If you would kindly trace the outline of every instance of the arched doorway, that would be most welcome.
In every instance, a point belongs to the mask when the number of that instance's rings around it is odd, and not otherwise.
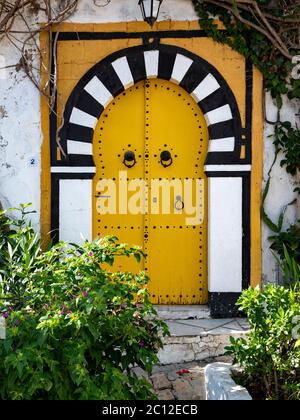
[[[103,112],[95,129],[93,143],[96,172],[93,182],[93,236],[104,235],[115,235],[123,242],[142,246],[147,258],[139,264],[126,260],[119,262],[118,269],[138,271],[143,268],[150,277],[149,289],[152,302],[158,304],[202,304],[207,302],[207,180],[204,169],[208,146],[208,130],[204,115],[193,98],[181,87],[171,82],[156,78],[139,82],[114,98]],[[130,153],[128,161],[123,157]]]
[[[128,91],[143,81],[161,80],[173,85],[194,100],[205,119],[209,134],[209,144],[204,168],[208,181],[207,213],[208,221],[207,257],[208,299],[212,316],[227,316],[235,313],[235,303],[242,290],[250,285],[250,276],[254,285],[258,266],[254,260],[259,251],[259,208],[256,203],[260,201],[259,193],[261,152],[258,145],[261,126],[260,94],[261,78],[253,75],[252,64],[244,62],[245,71],[238,88],[245,88],[245,107],[238,96],[235,73],[224,78],[219,70],[200,56],[178,46],[147,42],[139,46],[118,50],[95,64],[80,79],[69,96],[64,111],[63,126],[60,132],[60,144],[65,156],[56,157],[57,148],[55,124],[51,125],[51,226],[53,237],[75,242],[79,237],[91,240],[93,236],[94,179],[97,169],[94,159],[94,136],[97,125],[105,116],[110,106],[120,94],[126,98]],[[252,135],[253,122],[259,126],[255,128],[256,138]],[[156,266],[158,271],[164,266],[164,261]],[[257,162],[252,160],[252,151],[257,156]],[[123,168],[133,171],[138,168],[137,164],[132,168]],[[252,114],[252,95],[255,100]],[[123,137],[120,129],[117,136]],[[235,84],[235,92],[230,88]],[[255,169],[253,178],[252,163]],[[252,225],[257,230],[250,230]],[[172,120],[177,121],[173,114]],[[212,61],[217,61],[212,55]],[[172,104],[167,107],[173,109]]]

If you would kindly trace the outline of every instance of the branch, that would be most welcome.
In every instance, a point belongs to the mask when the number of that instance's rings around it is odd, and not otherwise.
[[[241,7],[244,11],[247,10],[249,13],[250,11],[249,7],[248,10],[241,6],[243,6],[247,4],[253,6],[255,11],[263,21],[264,27],[260,26],[249,20],[241,16],[240,11],[233,8],[231,0],[204,0],[208,3],[213,4],[226,10],[230,13],[239,21],[245,25],[249,27],[254,29],[265,36],[282,55],[288,59],[292,59],[292,56],[289,52],[284,43],[277,34],[276,32],[267,21],[257,6],[257,2],[250,0],[236,0],[237,7]],[[242,5],[239,4],[242,3]]]
[[[17,11],[21,2],[21,0],[16,0],[16,2],[14,6],[13,6],[2,20],[1,22],[0,20],[0,28],[2,28],[6,26],[6,25],[9,21],[15,14]]]

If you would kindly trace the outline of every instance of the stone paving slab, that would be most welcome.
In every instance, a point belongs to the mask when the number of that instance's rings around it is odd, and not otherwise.
[[[250,325],[249,326],[249,322],[248,320],[244,318],[239,318],[241,319],[237,319],[236,321],[241,327],[245,329],[249,329]]]
[[[169,328],[172,337],[173,336],[196,336],[205,331],[204,329],[198,326],[188,325],[178,321],[166,321],[167,324]]]
[[[214,334],[218,334],[229,333],[239,331],[241,332],[249,330],[249,325],[246,320],[241,321],[237,319],[206,319],[184,320],[179,319],[177,320],[172,320],[166,321],[169,327],[172,336],[188,336],[201,335],[204,333]]]

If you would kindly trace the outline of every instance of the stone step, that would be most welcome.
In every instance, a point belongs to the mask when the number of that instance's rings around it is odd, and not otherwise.
[[[153,305],[158,313],[160,319],[165,320],[177,320],[198,319],[210,319],[210,311],[207,305]]]
[[[231,319],[188,319],[166,320],[170,330],[171,336],[164,338],[164,348],[160,350],[158,356],[161,364],[164,365],[176,363],[183,363],[195,361],[199,361],[224,355],[226,346],[230,345],[230,335],[235,338],[245,336],[249,330],[249,325],[246,319],[235,318]]]

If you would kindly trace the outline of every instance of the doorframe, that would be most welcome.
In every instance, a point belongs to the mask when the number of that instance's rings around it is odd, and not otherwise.
[[[236,311],[234,305],[242,290],[250,285],[251,266],[250,261],[251,236],[250,232],[251,216],[251,184],[252,138],[253,68],[251,62],[246,62],[246,125],[242,129],[239,110],[233,94],[225,80],[213,66],[191,52],[175,46],[159,45],[156,37],[154,43],[149,43],[149,37],[142,46],[125,49],[112,54],[93,67],[79,82],[71,94],[65,109],[64,117],[65,123],[60,133],[62,147],[68,152],[67,140],[74,135],[74,121],[77,122],[76,130],[85,136],[85,145],[78,144],[80,153],[66,154],[67,158],[60,161],[56,161],[56,117],[53,111],[50,116],[51,169],[51,229],[53,237],[62,238],[56,234],[64,229],[60,210],[64,203],[64,199],[59,193],[66,181],[74,180],[69,184],[70,190],[69,199],[76,190],[76,199],[80,190],[85,198],[90,190],[95,171],[91,145],[93,135],[92,120],[96,122],[110,100],[101,107],[91,97],[84,88],[102,70],[101,79],[112,99],[121,92],[140,80],[157,77],[166,79],[179,84],[189,92],[203,80],[203,71],[213,76],[212,82],[220,85],[217,95],[213,93],[197,101],[208,122],[210,134],[210,147],[205,168],[210,186],[225,187],[228,183],[234,186],[230,188],[233,195],[240,194],[240,219],[234,225],[239,233],[241,242],[241,259],[238,285],[236,279],[220,284],[220,272],[214,273],[214,266],[224,266],[225,259],[216,261],[217,255],[212,258],[213,250],[209,248],[213,240],[208,241],[209,265],[209,298],[212,315],[216,317],[236,315]],[[231,111],[232,119],[213,124],[216,118],[223,119],[219,112],[212,112],[222,104],[225,114]],[[223,142],[225,150],[214,140],[214,133],[220,136],[220,130],[229,133]],[[209,201],[209,225],[214,225],[213,218],[221,216],[210,211],[213,207]],[[63,32],[58,36],[63,40],[74,39],[74,33]],[[94,39],[93,34],[80,33],[80,38]],[[90,205],[86,207],[86,220],[93,218],[88,216],[92,210]],[[246,146],[246,155],[241,159],[241,145]],[[216,238],[215,243],[222,248],[225,242]],[[86,225],[87,238],[90,239],[91,226]],[[233,150],[228,153],[228,149],[232,144],[232,136],[235,140]],[[97,109],[98,117],[90,113],[93,108]],[[216,234],[209,228],[210,240]],[[74,111],[74,107],[86,113],[90,118],[81,112]],[[152,57],[147,66],[147,55]],[[226,267],[222,277],[226,279]],[[80,125],[80,121],[90,126]],[[210,201],[216,199],[210,195]],[[226,213],[231,214],[230,207]],[[231,260],[235,260],[234,252]],[[195,75],[200,78],[195,81]],[[197,92],[193,92],[194,99]],[[211,89],[207,84],[206,89]]]

